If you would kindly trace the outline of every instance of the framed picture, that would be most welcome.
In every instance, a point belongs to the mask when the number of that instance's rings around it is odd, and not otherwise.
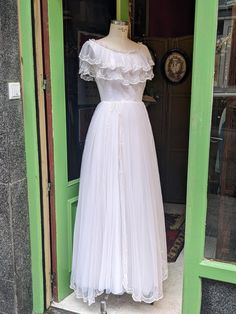
[[[167,52],[163,57],[161,61],[161,70],[162,74],[167,81],[172,84],[178,84],[183,82],[187,77],[189,73],[190,65],[190,60],[186,53],[185,52],[181,50],[176,48],[177,49],[172,49]]]

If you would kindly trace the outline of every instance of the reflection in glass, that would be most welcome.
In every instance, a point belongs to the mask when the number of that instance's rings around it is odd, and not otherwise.
[[[63,0],[64,51],[65,84],[66,102],[66,116],[67,138],[68,179],[72,180],[80,177],[81,160],[87,131],[91,118],[96,106],[100,100],[98,91],[95,82],[86,82],[79,78],[78,73],[79,68],[78,55],[82,45],[87,39],[103,37],[108,33],[111,19],[115,19],[116,13],[116,1],[102,0],[91,0],[87,1],[83,0]]]
[[[143,0],[132,0],[134,1],[130,1],[129,5],[130,5],[131,26],[131,33],[132,31],[131,37],[134,38],[141,38],[147,36],[148,36],[149,31],[148,27],[149,25],[149,1]]]
[[[213,106],[212,115],[211,133],[209,163],[208,190],[208,201],[206,230],[205,257],[231,262],[236,262],[236,22],[236,1],[219,0],[217,41],[216,47]]]

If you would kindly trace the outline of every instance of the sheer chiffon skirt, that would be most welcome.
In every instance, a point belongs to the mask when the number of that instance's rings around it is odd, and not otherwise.
[[[117,294],[130,293],[135,301],[142,301],[150,303],[163,297],[163,282],[168,276],[166,240],[163,206],[158,166],[152,130],[146,108],[143,102],[133,101],[103,101],[98,104],[94,113],[87,133],[82,160],[78,203],[75,221],[73,244],[72,269],[70,287],[74,290],[76,297],[81,298],[90,305],[95,302],[95,298],[103,292]]]

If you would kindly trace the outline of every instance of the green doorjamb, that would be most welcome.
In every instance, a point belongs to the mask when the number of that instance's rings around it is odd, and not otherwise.
[[[24,119],[25,144],[27,173],[28,195],[28,202],[30,226],[31,256],[32,290],[33,288],[33,313],[44,313],[44,294],[43,271],[43,261],[41,223],[40,185],[38,149],[38,136],[37,131],[36,108],[34,74],[33,42],[31,12],[31,1],[27,0],[18,0],[18,11],[19,23],[21,63],[22,85],[23,107]]]
[[[116,3],[116,17],[119,21],[120,20],[128,21],[129,15],[128,4],[128,0],[117,0]]]
[[[65,89],[64,66],[64,48],[63,25],[63,13],[62,0],[56,0],[52,1],[48,0],[48,16],[49,38],[50,62],[51,87],[53,136],[54,163],[55,197],[56,221],[56,235],[57,285],[58,293],[56,301],[60,301],[72,292],[69,286],[69,277],[71,250],[71,238],[72,234],[71,230],[71,207],[75,206],[79,180],[68,181],[67,156],[66,116]],[[74,198],[74,203],[70,202]],[[72,206],[68,207],[70,203]]]
[[[207,278],[236,284],[236,265],[204,259],[205,230],[207,202],[208,167],[209,157],[210,135],[211,120],[213,97],[213,86],[215,55],[217,25],[218,7],[218,0],[204,1],[206,0],[196,0],[195,13],[195,23],[194,40],[192,81],[191,104],[190,126],[189,149],[186,218],[185,245],[184,254],[184,276],[183,305],[182,314],[199,314],[201,306],[201,278]]]

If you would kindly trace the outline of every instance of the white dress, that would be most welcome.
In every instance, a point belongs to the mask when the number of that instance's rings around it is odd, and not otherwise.
[[[74,229],[72,267],[70,286],[74,291],[77,298],[81,298],[90,305],[95,302],[95,297],[105,292],[116,294],[130,293],[135,301],[153,302],[163,297],[163,281],[168,277],[167,252],[163,205],[157,160],[153,135],[146,107],[142,101],[142,97],[147,79],[153,79],[153,61],[146,45],[138,42],[137,49],[125,53],[112,50],[102,45],[94,39],[90,39],[83,44],[79,55],[80,61],[80,68],[79,72],[82,79],[96,81],[101,99],[95,110],[90,123],[86,138],[81,167],[79,195]]]

